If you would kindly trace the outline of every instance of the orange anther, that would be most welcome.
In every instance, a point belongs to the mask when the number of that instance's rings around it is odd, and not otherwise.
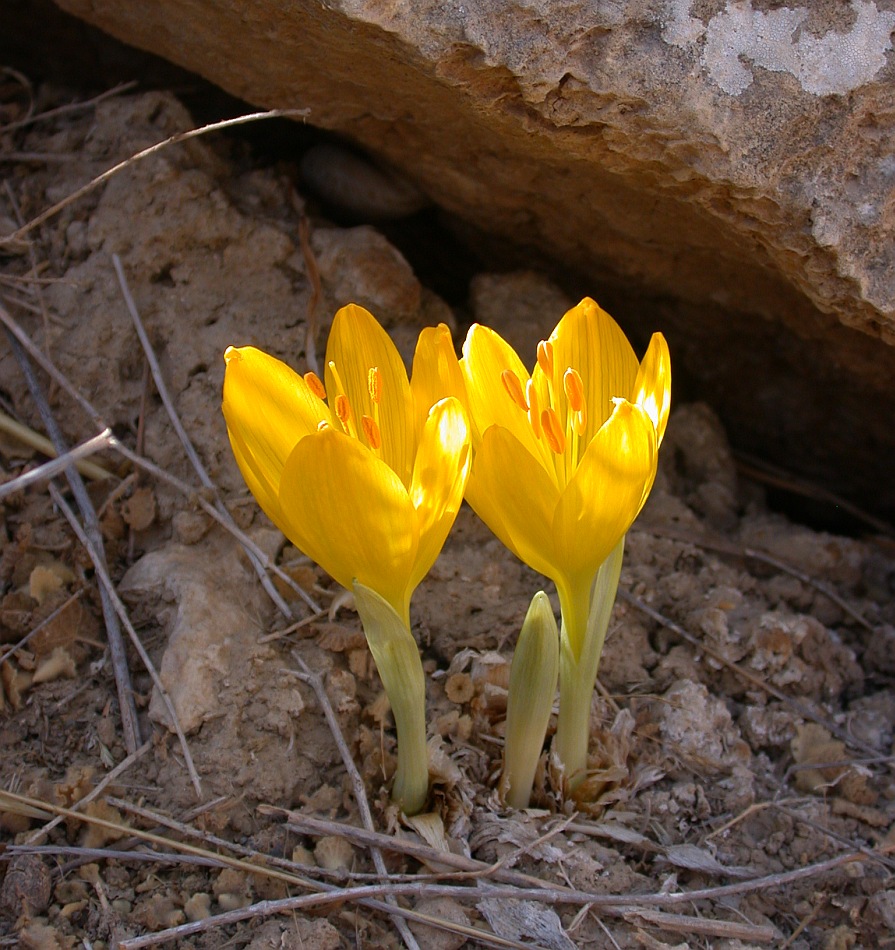
[[[372,449],[376,450],[381,447],[381,432],[379,427],[373,418],[365,414],[362,417],[362,428],[368,443]]]
[[[371,399],[374,404],[379,404],[381,400],[381,374],[378,367],[371,367],[368,371],[368,391]]]
[[[563,385],[571,410],[578,412],[582,411],[585,407],[585,399],[582,379],[578,371],[570,367],[566,369],[563,378]]]
[[[543,340],[538,343],[537,352],[537,361],[542,371],[549,380],[553,380],[554,362],[553,344],[548,340]]]
[[[313,394],[322,400],[326,398],[325,388],[321,380],[312,370],[304,374],[304,379],[308,387]]]
[[[526,386],[526,400],[529,408],[528,415],[529,421],[536,439],[540,439],[541,435],[541,431],[539,404],[538,396],[532,380],[529,380]]]
[[[510,370],[504,370],[501,374],[501,380],[507,392],[515,404],[524,411],[527,411],[529,407],[525,397],[521,382],[516,373]]]
[[[351,408],[348,397],[341,393],[336,396],[334,409],[336,414],[343,426],[347,428],[349,422],[352,416]]]
[[[573,425],[574,431],[579,437],[584,435],[587,423],[587,412],[586,408],[583,408],[575,413]]]
[[[565,449],[565,436],[560,425],[558,416],[551,406],[541,412],[541,423],[545,440],[552,451],[557,454],[562,454]]]

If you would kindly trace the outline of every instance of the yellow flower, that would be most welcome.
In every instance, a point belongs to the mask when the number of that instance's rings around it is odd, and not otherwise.
[[[469,438],[465,412],[457,398],[441,399],[438,365],[455,358],[449,331],[445,326],[423,330],[417,346],[411,383],[396,347],[372,315],[357,305],[346,306],[335,315],[327,346],[325,384],[309,372],[304,378],[280,361],[252,347],[227,348],[223,408],[233,451],[246,482],[267,515],[298,548],[322,566],[334,579],[350,590],[356,580],[382,596],[408,624],[410,595],[434,563],[460,507],[468,473]]]
[[[411,814],[425,804],[428,777],[425,735],[425,688],[418,648],[410,631],[410,596],[437,558],[461,504],[469,470],[470,439],[465,408],[448,391],[455,391],[459,372],[449,331],[445,326],[423,330],[417,345],[411,382],[393,342],[369,312],[354,304],[336,313],[327,345],[325,383],[311,372],[302,377],[280,361],[252,347],[227,348],[223,408],[234,456],[248,485],[266,514],[298,548],[318,563],[338,582],[354,592],[362,622],[395,716],[399,749],[393,797]]]
[[[466,498],[479,515],[509,548],[535,570],[551,578],[557,586],[562,612],[559,753],[570,775],[583,769],[581,729],[586,757],[586,718],[604,634],[593,631],[594,587],[603,564],[619,562],[624,536],[645,502],[656,475],[658,447],[666,427],[670,401],[670,359],[663,335],[655,334],[641,364],[619,326],[588,297],[565,315],[547,341],[540,342],[533,372],[529,372],[513,349],[495,332],[478,324],[469,330],[461,363],[473,432],[474,461]],[[595,585],[607,596],[606,583]],[[577,722],[566,727],[569,715]]]

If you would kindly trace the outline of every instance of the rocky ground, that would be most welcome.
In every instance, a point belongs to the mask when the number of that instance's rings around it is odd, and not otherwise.
[[[422,325],[445,320],[461,338],[472,319],[490,323],[529,353],[571,302],[545,276],[529,272],[478,273],[463,305],[452,308],[420,281],[397,249],[373,226],[336,227],[307,199],[294,165],[261,163],[241,140],[194,138],[129,166],[0,248],[0,306],[82,398],[38,371],[52,416],[71,445],[109,426],[131,457],[113,449],[91,459],[112,475],[86,489],[122,614],[137,725],[124,727],[97,568],[67,519],[68,487],[42,482],[3,496],[0,625],[0,947],[150,946],[167,938],[184,947],[312,948],[418,946],[838,948],[888,946],[895,931],[893,741],[895,714],[895,545],[881,525],[859,538],[820,533],[768,510],[762,486],[741,476],[713,410],[701,402],[676,405],[653,497],[631,533],[593,712],[593,778],[580,800],[561,800],[546,758],[531,811],[507,812],[496,797],[509,657],[530,597],[547,582],[519,564],[465,508],[438,562],[415,596],[412,616],[427,670],[433,797],[428,815],[406,822],[389,807],[386,786],[395,755],[389,715],[355,612],[325,574],[291,548],[258,512],[232,461],[219,408],[225,346],[252,342],[305,370],[312,338],[321,353],[332,313],[349,300],[368,306],[408,354]],[[123,159],[194,124],[185,109],[167,93],[123,94],[44,116],[69,101],[53,88],[34,93],[10,77],[0,87],[0,235],[10,235]],[[48,431],[10,343],[0,347],[0,409],[32,430]],[[0,441],[4,483],[44,459],[7,425]],[[282,571],[266,590],[245,554],[247,539]],[[179,420],[207,473],[207,488],[189,459],[172,418]],[[170,414],[149,369],[151,355],[170,398]],[[367,801],[379,840],[361,838]],[[125,293],[147,329],[141,346]],[[227,517],[209,514],[217,497]]]

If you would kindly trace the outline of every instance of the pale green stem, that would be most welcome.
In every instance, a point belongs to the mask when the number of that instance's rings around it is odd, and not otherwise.
[[[599,663],[618,586],[624,549],[624,535],[596,573],[589,589],[584,592],[560,592],[562,619],[559,672],[560,684],[560,703],[556,737],[556,749],[572,790],[586,777],[588,744],[590,735],[590,711]]]
[[[542,590],[533,597],[519,636],[511,667],[507,706],[506,734],[502,783],[507,804],[514,808],[524,808],[528,806],[537,765],[541,753],[556,690],[559,658],[559,634],[548,596]]]
[[[425,680],[418,647],[407,622],[376,591],[354,582],[355,603],[363,625],[365,635],[393,712],[397,735],[397,768],[391,797],[409,816],[418,813],[425,805],[428,793],[428,752],[426,742],[425,697]]]

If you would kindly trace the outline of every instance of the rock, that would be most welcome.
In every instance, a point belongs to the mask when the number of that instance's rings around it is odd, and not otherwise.
[[[424,946],[430,950],[458,950],[466,944],[466,938],[461,934],[420,923],[412,920],[409,925],[420,946]],[[414,909],[418,913],[448,921],[462,927],[468,928],[470,924],[469,916],[464,906],[449,898],[427,898],[417,903]]]
[[[52,893],[52,877],[50,869],[42,860],[39,855],[26,854],[14,856],[9,862],[0,888],[0,912],[6,913],[14,920],[22,915],[27,918],[45,911],[49,904]]]
[[[220,714],[224,688],[232,676],[237,676],[252,654],[257,633],[257,618],[266,608],[256,577],[241,557],[235,541],[215,534],[208,543],[190,546],[171,543],[144,556],[127,573],[119,586],[123,597],[155,604],[157,616],[168,629],[168,642],[159,670],[159,675],[170,697],[182,729],[188,734],[195,731],[207,720]],[[171,727],[170,716],[157,688],[150,703],[150,717]]]
[[[373,0],[348,0],[286,6],[265,0],[252,5],[250,17],[236,0],[182,4],[168,0],[138,10],[126,0],[59,0],[59,5],[133,45],[153,51],[208,78],[250,103],[271,107],[311,107],[310,121],[352,139],[474,230],[510,240],[586,277],[584,288],[644,336],[658,326],[669,332],[679,367],[695,378],[734,433],[738,448],[760,452],[808,475],[874,498],[879,509],[895,512],[895,483],[880,478],[895,438],[886,421],[895,407],[891,383],[895,369],[895,202],[895,162],[890,151],[895,90],[891,37],[895,13],[871,1],[765,9],[754,0],[705,6],[679,0],[644,6],[518,0],[498,6],[484,0],[389,5]],[[547,330],[559,314],[544,315]]]

